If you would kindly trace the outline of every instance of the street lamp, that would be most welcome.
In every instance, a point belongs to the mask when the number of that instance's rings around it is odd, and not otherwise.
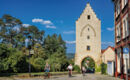
[[[28,43],[29,55],[29,76],[31,76],[31,66],[30,62],[31,52],[31,46],[32,42],[31,38],[32,38],[29,34],[28,39]]]

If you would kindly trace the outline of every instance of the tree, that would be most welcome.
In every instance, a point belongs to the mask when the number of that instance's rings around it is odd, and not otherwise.
[[[51,67],[51,71],[55,72],[56,71],[60,71],[61,69],[61,65],[62,59],[61,61],[60,54],[59,56],[56,52],[55,54],[52,54],[51,57],[48,58],[47,63],[48,61]]]
[[[20,50],[19,52],[16,48],[12,48],[12,46],[8,47],[10,46],[5,44],[0,44],[0,69],[1,67],[0,72],[26,72],[28,69],[27,65],[29,64],[26,62],[26,55],[24,55]]]
[[[3,15],[2,19],[0,21],[1,26],[0,27],[1,31],[0,35],[2,39],[2,42],[5,43],[11,43],[12,44],[12,48],[15,43],[15,41],[13,37],[17,35],[17,29],[15,29],[19,27],[23,24],[22,23],[20,20],[9,15]]]
[[[35,43],[33,50],[34,48],[34,55],[31,57],[40,58],[47,59],[47,56],[44,49],[41,44],[37,43],[36,45]]]
[[[45,64],[45,60],[42,58],[33,58],[35,57],[31,58],[31,63],[33,68],[32,71],[34,71],[39,72],[44,70]]]
[[[58,36],[58,38],[56,34],[51,35],[53,36],[49,36],[49,35],[45,38],[44,42],[44,46],[45,50],[48,50],[46,51],[48,54],[52,54],[58,51],[64,54],[66,53],[66,50],[65,43],[62,39],[61,35]]]
[[[29,35],[30,37],[31,35],[32,41],[32,45],[33,47],[35,43],[38,43],[43,45],[42,41],[43,42],[44,31],[42,29],[41,31],[35,26],[31,25],[27,27],[25,27],[23,26],[21,21],[18,19],[10,15],[5,14],[5,15],[2,16],[2,18],[0,18],[0,36],[2,43],[9,44],[13,45],[12,46],[12,47],[21,49],[24,45],[25,47],[25,39],[27,39]]]
[[[31,60],[31,67],[32,67],[34,71],[42,71],[44,67],[45,63],[45,61],[48,61],[51,65],[51,70],[54,71],[62,71],[66,70],[67,65],[68,67],[69,62],[66,57],[66,45],[64,41],[63,40],[61,35],[54,34],[50,36],[49,34],[46,38],[44,35],[46,33],[42,30],[40,30],[36,27],[38,26],[31,25],[27,27],[23,26],[22,21],[21,23],[20,19],[14,17],[6,14],[7,15],[3,15],[0,19],[0,72],[27,72],[28,70],[28,64]],[[28,59],[28,55],[25,53],[29,53],[29,51],[27,47],[26,46],[26,40],[30,40],[28,39],[32,40],[29,42],[33,42],[31,44],[31,51],[34,51],[34,54],[30,57],[32,58]]]
[[[47,61],[51,64],[51,70],[54,71],[59,71],[64,70],[66,69],[62,69],[66,67],[67,61],[65,53],[66,55],[66,48],[65,43],[62,38],[61,35],[57,36],[58,35],[54,34],[51,36],[48,35],[45,39],[44,42],[44,47],[46,54],[47,52],[48,57]]]
[[[17,51],[12,53],[11,54],[9,58],[8,57],[8,62],[10,66],[9,65],[10,69],[8,70],[15,72],[27,72],[28,70],[28,66],[27,57],[24,53],[23,55],[21,51]]]
[[[0,44],[0,69],[1,67],[0,72],[5,71],[9,69],[8,62],[7,61],[10,54],[10,52],[7,46],[8,45],[2,44]]]

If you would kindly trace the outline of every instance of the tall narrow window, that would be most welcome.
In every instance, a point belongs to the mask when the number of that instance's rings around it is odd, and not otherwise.
[[[118,16],[120,13],[120,2],[118,1],[116,5],[116,15]]]
[[[124,19],[123,25],[124,23],[123,28],[123,38],[125,38],[127,33],[126,30],[126,21]]]
[[[121,38],[121,25],[119,25],[118,30],[120,38]]]
[[[90,51],[90,46],[87,46],[87,51]]]
[[[124,0],[124,6],[127,4],[128,0]]]
[[[88,30],[89,32],[89,27]]]
[[[88,20],[90,19],[90,15],[87,16]]]
[[[90,36],[87,36],[87,39],[90,39]]]
[[[127,31],[126,36],[129,36],[129,27],[128,18],[127,16],[126,23],[126,33]]]
[[[117,28],[117,43],[121,38],[121,25],[118,25]]]

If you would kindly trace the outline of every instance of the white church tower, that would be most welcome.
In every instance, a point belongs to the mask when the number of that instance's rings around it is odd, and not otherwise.
[[[99,65],[101,61],[101,22],[97,17],[95,13],[91,7],[89,3],[86,6],[86,7],[83,12],[80,16],[76,22],[76,46],[75,61],[75,65],[79,65],[81,68],[81,64],[84,58],[85,59],[87,57],[89,57],[93,59],[97,65]]]

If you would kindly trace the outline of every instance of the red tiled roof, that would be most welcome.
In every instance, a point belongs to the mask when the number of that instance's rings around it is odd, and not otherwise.
[[[105,49],[101,50],[102,55],[108,48],[111,48],[114,52],[115,48],[110,46],[109,46]]]
[[[105,51],[105,48],[104,50],[101,50],[102,55]]]
[[[111,47],[112,50],[115,51],[115,48],[110,46],[108,47]]]

